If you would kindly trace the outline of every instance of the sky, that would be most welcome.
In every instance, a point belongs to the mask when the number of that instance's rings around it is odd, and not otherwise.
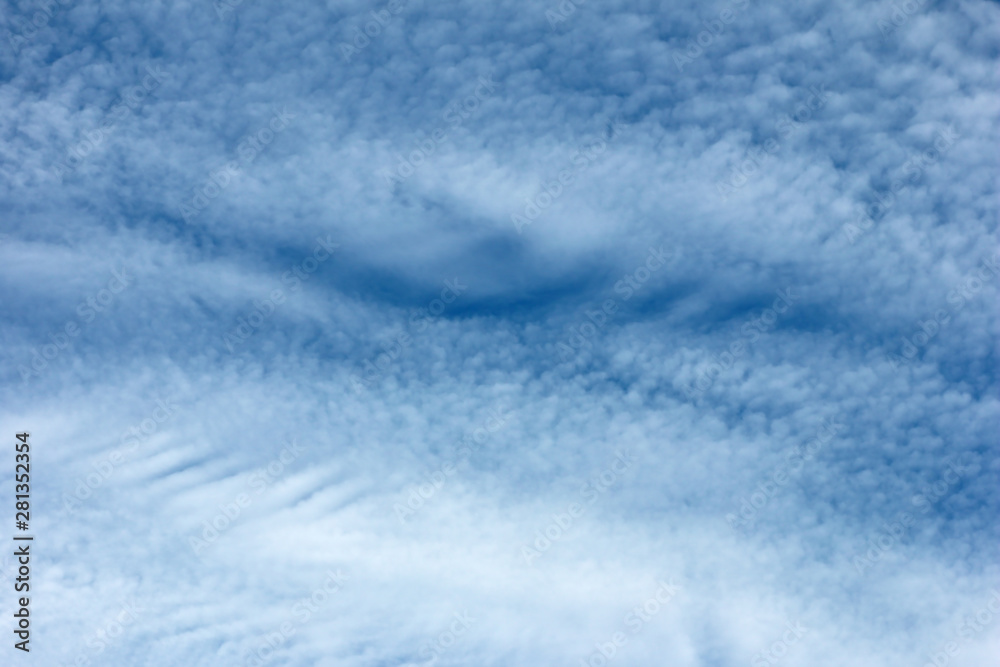
[[[8,628],[3,664],[147,666],[729,666],[990,667],[1000,652],[998,317],[997,171],[999,10],[995,2],[695,2],[510,0],[159,3],[28,0],[4,3],[0,28],[0,432],[11,443],[0,473],[3,503],[13,515],[15,433],[31,432],[31,655],[18,651]],[[13,628],[15,560],[9,547],[0,558],[0,613]]]

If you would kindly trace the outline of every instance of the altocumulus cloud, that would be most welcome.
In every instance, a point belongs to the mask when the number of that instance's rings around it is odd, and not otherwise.
[[[890,665],[995,665],[998,515],[996,274],[998,101],[995,79],[1000,12],[995,3],[645,2],[408,2],[143,4],[87,1],[20,3],[3,18],[0,168],[1,434],[32,431],[32,530],[36,535],[31,656],[39,665],[600,665]],[[513,416],[469,453],[462,448],[497,406]],[[422,486],[445,480],[402,522],[395,508]],[[122,435],[149,420],[162,398],[172,414],[129,440]],[[625,451],[630,465],[609,484],[599,480]],[[430,306],[458,279],[462,290],[443,309]],[[2,498],[13,495],[13,465],[2,465]],[[15,599],[0,594],[0,614],[11,620]],[[510,219],[544,200],[528,225]],[[811,447],[824,424],[836,424],[836,434]],[[791,303],[771,319],[778,291]]]

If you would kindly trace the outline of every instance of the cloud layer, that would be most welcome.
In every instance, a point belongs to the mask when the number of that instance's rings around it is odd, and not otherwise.
[[[997,509],[997,139],[996,61],[1000,16],[992,2],[758,4],[747,0],[688,6],[651,2],[353,2],[287,7],[223,0],[214,4],[18,3],[7,12],[0,70],[3,323],[2,433],[31,430],[34,449],[33,658],[46,665],[754,665],[992,665],[1000,645]],[[14,485],[11,465],[0,472],[6,490]]]

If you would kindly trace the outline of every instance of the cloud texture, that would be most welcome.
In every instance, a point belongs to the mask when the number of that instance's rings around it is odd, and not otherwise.
[[[993,665],[1000,649],[997,316],[997,69],[1000,16],[993,2],[708,3],[474,1],[268,4],[250,0],[168,3],[14,2],[5,13],[0,69],[0,280],[2,284],[0,434],[31,430],[34,453],[33,659],[40,665],[610,665],[712,667],[735,665]],[[11,618],[13,559],[5,556],[0,613]],[[4,495],[13,489],[13,464],[0,468]]]

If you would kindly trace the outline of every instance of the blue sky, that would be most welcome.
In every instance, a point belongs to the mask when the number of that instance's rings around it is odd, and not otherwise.
[[[30,1],[5,5],[0,63],[1,432],[32,431],[36,549],[32,657],[38,665],[630,665],[992,666],[1000,647],[997,346],[997,64],[1000,17],[995,3],[526,2],[336,2],[275,6],[253,0],[182,4]],[[12,613],[12,559],[2,557],[0,613]],[[13,493],[13,465],[0,469],[5,498]]]

